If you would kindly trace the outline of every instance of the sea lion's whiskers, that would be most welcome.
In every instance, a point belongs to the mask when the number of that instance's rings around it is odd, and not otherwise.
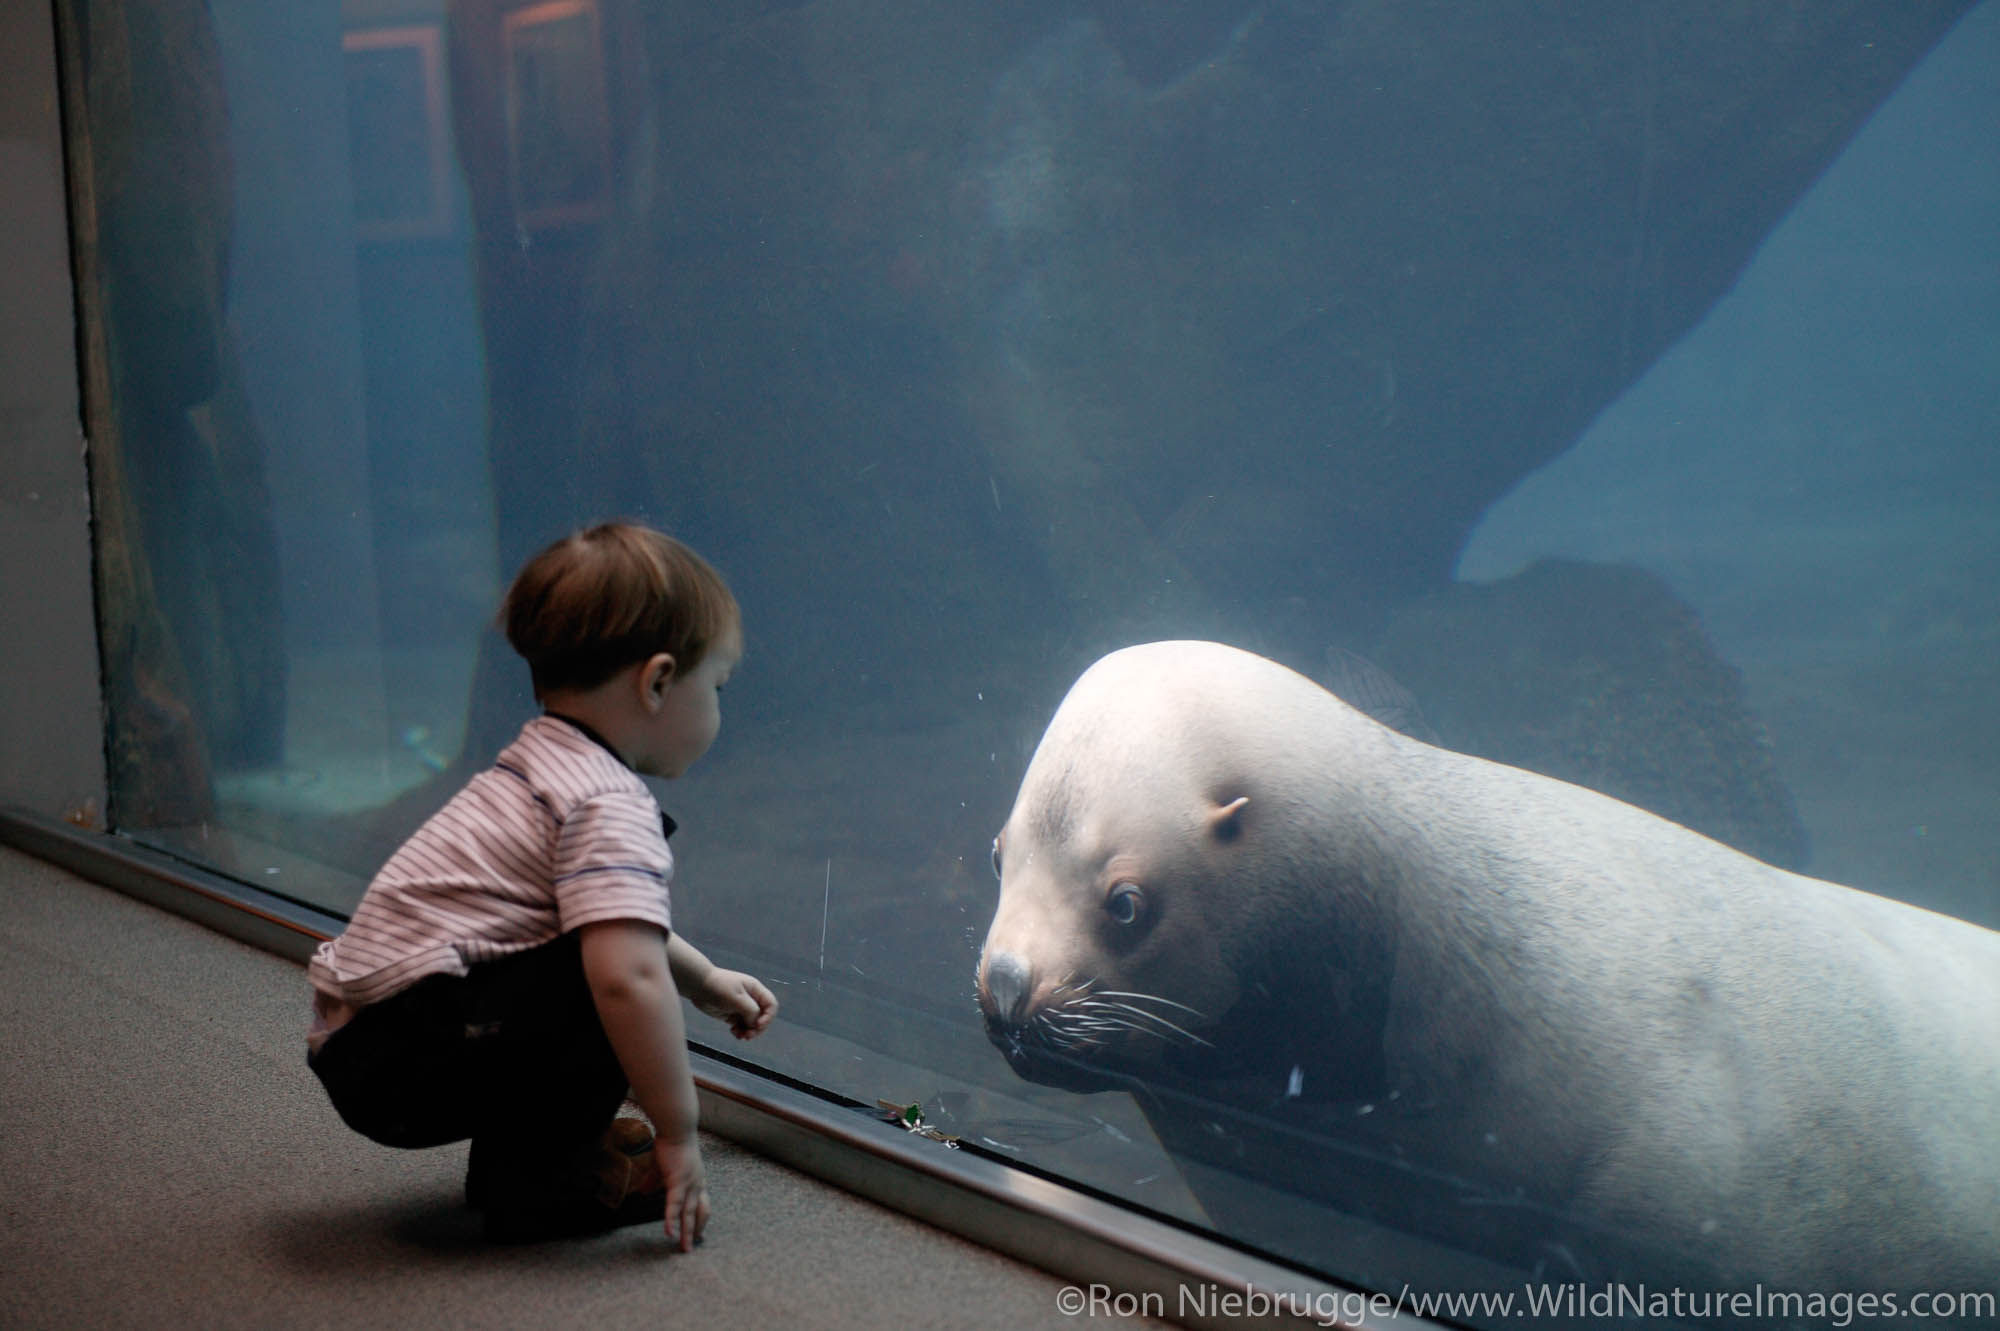
[[[1090,986],[1096,983],[1096,977],[1090,977],[1073,986],[1068,982],[1076,973],[1073,969],[1068,972],[1051,992],[1050,996],[1052,999],[1068,990],[1073,991],[1079,996],[1085,996],[1089,994]]]
[[[1209,1041],[1175,1024],[1155,1015],[1134,1010],[1133,1015],[1155,1023],[1188,1044],[1204,1047],[1213,1047]]]
[[[1054,1026],[1060,1026],[1066,1029],[1074,1029],[1099,1024],[1097,1019],[1087,1012],[1073,1006],[1047,1008],[1036,1019]]]
[[[1104,1035],[1120,1029],[1140,1029],[1131,1023],[1093,1014],[1071,1005],[1047,1009],[1036,1016],[1035,1025],[1050,1033],[1059,1033],[1074,1040],[1093,1045],[1101,1043]]]
[[[1097,1031],[1120,1030],[1130,1030],[1137,1033],[1164,1039],[1164,1035],[1156,1029],[1130,1021],[1107,1017],[1097,1017],[1091,1019],[1084,1028]]]
[[[1088,1031],[1101,1031],[1125,1028],[1134,1028],[1130,1022],[1115,1021],[1107,1018],[1087,1016],[1082,1014],[1073,1014],[1063,1024],[1065,1030]]]
[[[1030,1024],[1030,1030],[1039,1043],[1063,1052],[1093,1047],[1101,1043],[1101,1032],[1104,1028],[1090,1019],[1080,1018],[1079,1014],[1059,1009],[1050,1009],[1038,1014]]]
[[[1209,1042],[1164,1019],[1138,1009],[1114,1004],[1105,1012],[1092,1011],[1086,1018],[1094,1029],[1124,1029],[1166,1040],[1173,1038],[1192,1044],[1207,1046]]]
[[[1212,1047],[1209,1042],[1165,1018],[1128,1003],[1120,1002],[1104,1002],[1102,996],[1095,996],[1083,1006],[1093,1013],[1104,1011],[1120,1013],[1128,1017],[1154,1023],[1191,1044]],[[1201,1015],[1198,1011],[1188,1008],[1197,1016]],[[1186,1005],[1172,1004],[1178,1008]]]
[[[1118,991],[1101,991],[1091,997],[1101,999],[1137,1000],[1161,1004],[1180,1009],[1197,1018],[1201,1018],[1205,1015],[1199,1010],[1185,1004],[1158,995],[1134,992]]]

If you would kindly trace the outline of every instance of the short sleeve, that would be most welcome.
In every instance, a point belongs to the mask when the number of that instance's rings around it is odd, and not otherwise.
[[[567,933],[583,925],[604,920],[625,919],[654,923],[663,930],[671,930],[670,893],[673,865],[657,805],[645,793],[600,794],[575,806],[563,823],[556,840],[553,885],[561,930]]]

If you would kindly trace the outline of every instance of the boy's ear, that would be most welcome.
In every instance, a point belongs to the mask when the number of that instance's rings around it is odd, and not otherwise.
[[[640,671],[640,686],[643,700],[650,704],[655,704],[663,699],[674,680],[676,663],[673,655],[666,653],[657,653],[645,660]]]

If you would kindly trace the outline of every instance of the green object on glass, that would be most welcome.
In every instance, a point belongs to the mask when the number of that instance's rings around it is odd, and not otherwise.
[[[888,1120],[910,1132],[944,1144],[949,1149],[958,1149],[958,1138],[939,1129],[925,1124],[920,1102],[906,1105],[878,1098],[877,1108],[886,1115]]]

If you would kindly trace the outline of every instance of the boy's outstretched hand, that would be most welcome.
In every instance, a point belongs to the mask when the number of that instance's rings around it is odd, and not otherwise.
[[[729,1025],[734,1035],[740,1039],[754,1038],[768,1027],[778,1008],[777,999],[759,979],[746,973],[715,967],[709,972],[700,990],[687,995],[699,1010]]]
[[[692,1133],[677,1142],[664,1136],[655,1136],[653,1154],[666,1192],[664,1222],[666,1237],[683,1252],[689,1252],[700,1239],[710,1216],[702,1161],[696,1137]]]

